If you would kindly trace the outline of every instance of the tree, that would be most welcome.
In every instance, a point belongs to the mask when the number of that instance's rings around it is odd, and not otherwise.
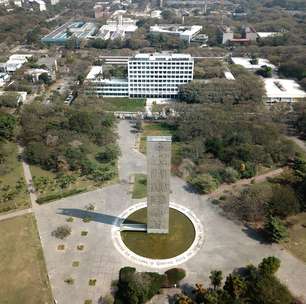
[[[210,279],[212,287],[213,285],[214,290],[215,290],[221,286],[223,278],[222,273],[222,271],[214,270],[212,271],[211,272],[209,277]]]
[[[265,230],[270,241],[278,243],[288,238],[288,233],[287,229],[284,225],[279,218],[275,217],[271,216],[273,215],[268,215],[266,221],[265,226]]]
[[[45,84],[47,84],[48,85],[52,83],[52,80],[49,74],[47,73],[43,73],[39,75],[39,80]]]
[[[266,66],[262,66],[256,73],[256,74],[266,78],[272,77],[272,73],[273,71],[271,67]]]
[[[264,258],[260,264],[259,264],[258,268],[261,274],[268,276],[274,275],[278,270],[280,266],[280,261],[277,257],[271,256],[270,257]]]
[[[16,118],[12,115],[1,112],[0,113],[0,139],[10,139],[14,136],[14,132],[16,124]]]
[[[231,275],[227,276],[224,286],[224,290],[228,292],[228,293],[233,299],[237,299],[241,297],[245,293],[246,289],[247,288],[246,283],[242,277],[240,275],[236,274],[229,274]]]
[[[97,154],[96,158],[101,162],[109,162],[117,159],[120,153],[120,151],[117,145],[115,144],[109,144],[102,148],[100,152]]]
[[[271,200],[269,201],[268,208],[269,212],[274,216],[284,219],[288,216],[298,213],[300,210],[300,204],[295,192],[291,186],[285,185],[281,185],[275,184],[277,185],[273,185],[272,190],[273,194]]]
[[[165,273],[167,279],[167,283],[171,286],[177,285],[186,275],[186,273],[184,269],[178,268],[174,268],[167,270]]]

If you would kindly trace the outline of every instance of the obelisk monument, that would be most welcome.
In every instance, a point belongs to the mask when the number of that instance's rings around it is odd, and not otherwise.
[[[153,233],[166,234],[169,230],[169,207],[170,185],[171,148],[171,136],[148,136],[147,139],[147,233]]]

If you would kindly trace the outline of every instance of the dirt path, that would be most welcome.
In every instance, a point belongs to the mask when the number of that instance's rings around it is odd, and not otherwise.
[[[284,170],[284,168],[278,168],[280,169],[273,170],[261,175],[256,176],[252,178],[239,180],[238,182],[229,185],[225,184],[221,185],[218,189],[210,194],[209,193],[209,197],[214,198],[215,198],[221,195],[222,193],[227,192],[233,190],[237,190],[242,187],[251,184],[253,181],[257,183],[265,181],[268,178],[274,177],[281,174]]]
[[[0,221],[12,218],[19,216],[25,215],[26,214],[31,213],[33,212],[32,208],[27,208],[29,209],[18,210],[4,214],[1,214],[0,217]]]

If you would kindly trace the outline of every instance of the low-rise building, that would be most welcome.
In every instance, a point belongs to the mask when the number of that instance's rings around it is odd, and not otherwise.
[[[42,42],[48,44],[65,44],[68,39],[73,38],[77,39],[78,40],[85,40],[90,38],[94,34],[96,30],[96,26],[95,24],[90,22],[76,21],[77,22],[68,22],[61,26],[56,29],[41,39]]]
[[[10,75],[6,73],[1,73],[0,71],[0,87],[3,87],[5,84],[6,83],[10,80]]]
[[[85,80],[86,92],[87,95],[102,97],[102,96],[113,97],[125,97],[129,96],[128,85],[128,78],[103,78],[103,71],[102,66],[93,66],[90,71]]]
[[[269,60],[261,58],[257,58],[257,62],[256,63],[252,63],[252,59],[248,57],[231,57],[231,62],[234,64],[243,66],[246,69],[250,71],[255,71],[260,69],[261,67],[266,66],[272,68],[273,70],[277,68],[272,64],[271,64]]]
[[[283,102],[288,103],[297,102],[306,99],[306,92],[302,90],[298,83],[294,80],[269,78],[264,78],[263,80],[265,85],[266,95],[264,101],[268,103],[274,103]]]
[[[16,71],[17,69],[21,68],[23,64],[25,64],[28,60],[28,59],[32,57],[32,55],[30,54],[15,54],[10,56],[8,61],[5,63],[7,72],[12,73]]]
[[[99,2],[95,3],[94,8],[93,7],[94,11],[95,19],[104,18],[110,16],[111,12],[110,11],[110,2],[108,1],[102,1],[104,2]]]
[[[111,19],[107,20],[106,25],[103,25],[100,29],[97,35],[97,37],[101,38],[105,40],[110,39],[112,40],[117,39],[123,39],[125,38],[137,30],[137,20],[132,19],[130,18],[126,18],[121,15],[120,15],[114,19]]]
[[[155,25],[150,27],[150,32],[155,33],[159,33],[173,35],[178,37],[182,40],[186,41],[190,43],[192,39],[196,37],[201,31],[203,27],[198,25],[188,26],[170,24],[172,25]]]

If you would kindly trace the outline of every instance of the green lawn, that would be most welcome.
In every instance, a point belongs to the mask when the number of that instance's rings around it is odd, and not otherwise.
[[[102,102],[106,111],[117,111],[136,112],[143,112],[145,108],[145,99],[131,99],[127,97],[122,97],[120,98],[103,98]]]
[[[4,163],[0,165],[0,212],[11,211],[9,210],[29,208],[30,204],[29,196],[26,190],[25,180],[24,180],[22,164],[18,159],[18,148],[16,144],[12,142],[2,142],[1,149],[4,153],[6,155]],[[19,189],[16,189],[17,181],[21,181],[22,185]]]
[[[38,235],[35,219],[32,214],[22,216],[0,222],[0,233],[1,237],[0,242],[0,302],[3,304],[49,304],[53,303],[51,291],[48,279],[42,250]]]
[[[147,178],[145,174],[135,174],[135,178],[133,188],[132,198],[136,199],[145,198],[147,195]]]
[[[306,262],[306,212],[293,216],[289,217],[287,220],[288,227],[289,233],[289,239],[287,243],[285,243],[285,247],[294,255],[305,262]]]

